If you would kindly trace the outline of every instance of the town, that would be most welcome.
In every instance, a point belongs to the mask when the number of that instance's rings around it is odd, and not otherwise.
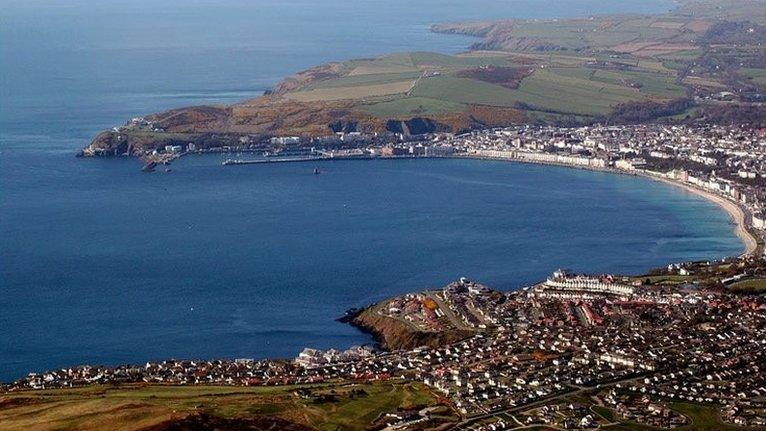
[[[611,423],[627,421],[643,425],[671,429],[690,423],[680,407],[692,405],[714,406],[726,423],[766,428],[766,299],[761,295],[740,295],[729,292],[719,277],[710,285],[710,275],[755,268],[764,271],[764,260],[752,257],[672,265],[650,277],[590,276],[558,270],[541,283],[505,294],[464,278],[440,289],[389,299],[357,313],[372,313],[428,337],[458,330],[463,336],[456,342],[389,350],[358,346],[345,351],[306,349],[293,360],[172,360],[114,367],[82,366],[31,374],[1,388],[7,393],[40,389],[68,388],[100,384],[221,385],[256,386],[305,385],[334,382],[387,381],[418,382],[440,396],[459,419],[454,428],[495,430],[540,425],[569,429],[593,429]],[[408,429],[428,419],[428,410],[417,413],[390,416],[389,429]],[[679,268],[686,269],[687,276],[677,276]]]
[[[355,382],[410,382],[426,387],[453,416],[435,415],[430,408],[388,412],[381,426],[387,429],[415,429],[444,422],[451,429],[491,430],[542,427],[561,429],[596,429],[622,423],[666,429],[690,426],[701,409],[729,425],[766,428],[766,313],[764,248],[766,199],[766,130],[708,125],[656,125],[598,126],[567,128],[528,125],[474,131],[458,135],[438,133],[417,136],[340,133],[323,138],[273,137],[261,142],[243,136],[236,145],[198,149],[192,145],[173,145],[144,157],[152,163],[166,163],[190,153],[222,152],[232,156],[223,165],[385,158],[467,158],[545,164],[642,176],[679,186],[721,205],[731,216],[746,247],[741,256],[708,262],[676,262],[642,276],[584,275],[558,269],[540,283],[504,293],[464,278],[441,288],[395,297],[351,313],[343,319],[376,337],[378,346],[358,346],[343,351],[306,348],[293,360],[220,359],[216,360],[171,360],[113,367],[88,365],[31,374],[1,388],[7,393],[109,384],[194,385],[301,387],[297,394],[309,394],[314,386]]]

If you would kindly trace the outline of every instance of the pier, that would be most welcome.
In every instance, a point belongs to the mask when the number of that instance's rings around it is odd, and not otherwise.
[[[395,158],[393,157],[383,157],[371,155],[336,156],[323,156],[297,157],[289,157],[257,159],[252,160],[234,159],[228,159],[222,162],[222,166],[239,165],[262,164],[278,163],[301,162],[311,162],[337,160],[370,160],[378,158]]]
[[[261,164],[276,163],[299,162],[321,161],[331,159],[326,157],[287,157],[285,158],[272,158],[251,160],[233,159],[228,159],[222,162],[222,165],[226,166],[233,165]]]

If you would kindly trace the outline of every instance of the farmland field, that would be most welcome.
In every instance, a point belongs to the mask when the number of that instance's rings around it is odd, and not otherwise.
[[[387,118],[405,116],[417,116],[439,114],[462,111],[466,106],[465,104],[424,97],[406,97],[362,106],[362,109],[377,117]]]
[[[345,72],[338,76],[312,81],[284,95],[289,99],[305,102],[342,100],[357,100],[359,109],[378,118],[398,118],[463,112],[469,105],[504,108],[517,108],[554,114],[585,116],[607,115],[616,104],[634,100],[667,100],[684,96],[685,89],[674,82],[675,71],[666,68],[660,60],[571,53],[502,53],[477,51],[467,54],[455,55],[421,52],[395,54],[374,59],[354,60],[344,64],[339,68]],[[516,78],[507,82],[495,82],[490,78],[503,72]],[[594,67],[593,64],[612,64],[607,68]]]
[[[356,99],[394,94],[405,93],[413,86],[414,80],[406,80],[389,83],[380,84],[344,86],[320,88],[289,93],[287,97],[291,99],[304,102],[319,101],[350,99]]]
[[[370,425],[381,413],[394,411],[401,407],[427,406],[435,403],[434,397],[421,386],[413,384],[367,383],[363,384],[307,385],[302,396],[297,395],[295,386],[268,387],[168,386],[93,386],[85,388],[10,394],[0,396],[0,421],[3,431],[63,429],[94,430],[101,429],[106,422],[111,430],[136,430],[178,420],[193,414],[203,414],[223,419],[242,418],[283,421],[277,423],[278,427],[293,424],[325,430],[360,430]]]
[[[387,84],[405,81],[413,82],[421,75],[421,71],[410,71],[408,72],[378,73],[369,73],[358,75],[353,74],[343,77],[335,79],[318,81],[307,86],[303,89],[308,90],[330,88],[338,88],[359,86]]]
[[[455,103],[467,103],[505,107],[513,107],[517,99],[514,91],[500,86],[476,80],[446,76],[423,79],[412,91],[413,96],[444,100]]]

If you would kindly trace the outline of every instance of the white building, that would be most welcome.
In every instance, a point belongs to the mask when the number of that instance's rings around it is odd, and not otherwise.
[[[617,283],[611,280],[611,277],[604,277],[598,278],[579,275],[571,275],[562,270],[558,270],[543,283],[544,288],[558,290],[605,294],[623,296],[631,296],[634,292],[634,288],[630,286]]]

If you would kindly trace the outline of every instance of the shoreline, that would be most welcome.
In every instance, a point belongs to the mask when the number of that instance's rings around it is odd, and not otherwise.
[[[514,163],[553,166],[621,175],[638,176],[676,187],[714,203],[726,212],[735,226],[734,233],[741,241],[745,249],[738,257],[747,257],[756,254],[759,248],[759,242],[757,236],[751,232],[752,224],[752,215],[748,209],[726,197],[683,183],[662,177],[655,173],[648,171],[624,171],[611,168],[599,168],[587,166],[579,166],[562,163],[553,163],[520,159],[508,159],[495,157],[469,155],[435,156],[406,156],[350,157],[319,158],[294,161],[301,162],[323,162],[337,160],[377,160],[430,159],[466,159],[499,161]],[[266,160],[254,162],[232,163],[236,165],[281,163],[288,162],[293,160]]]
[[[755,254],[758,249],[758,238],[749,230],[752,226],[751,221],[752,216],[749,211],[741,205],[714,193],[694,187],[690,185],[674,181],[664,178],[657,178],[650,175],[641,175],[646,177],[663,183],[681,188],[685,191],[708,200],[716,204],[728,213],[729,217],[735,225],[735,233],[741,240],[745,247],[745,251],[737,257],[747,257]]]
[[[662,177],[656,174],[645,171],[622,171],[612,168],[597,168],[585,166],[577,166],[560,163],[549,163],[537,161],[531,161],[520,159],[507,159],[482,156],[478,157],[470,156],[455,156],[451,158],[460,158],[498,161],[554,166],[623,175],[638,176],[676,187],[714,203],[724,210],[735,225],[734,232],[744,245],[745,251],[736,257],[746,257],[754,255],[758,250],[758,238],[750,231],[752,215],[748,209],[723,196],[683,183]]]
[[[702,189],[645,171],[624,171],[611,168],[602,168],[536,161],[471,155],[453,155],[449,156],[427,156],[355,157],[319,158],[311,160],[299,160],[303,162],[313,161],[320,162],[347,160],[401,160],[424,159],[462,159],[485,160],[512,163],[551,166],[630,176],[638,176],[679,188],[716,204],[726,212],[735,226],[734,231],[745,247],[745,251],[736,257],[742,258],[754,255],[759,249],[758,239],[749,229],[751,225],[751,214],[746,208],[724,197]],[[373,342],[377,343],[381,341],[378,334],[353,322],[353,318],[360,314],[367,309],[370,305],[348,310],[345,315],[335,320],[353,327],[359,331],[370,336]],[[211,153],[182,153],[176,159],[184,156],[199,154],[203,155]],[[285,160],[275,161],[266,164],[285,163]],[[717,259],[720,259],[733,256],[724,256]],[[519,290],[524,288],[519,286]]]

